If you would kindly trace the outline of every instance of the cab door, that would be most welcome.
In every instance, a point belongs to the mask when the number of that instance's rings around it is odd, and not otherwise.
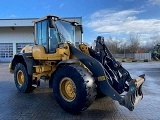
[[[59,39],[57,31],[55,27],[51,27],[53,28],[49,28],[49,53],[55,53],[56,51],[57,46],[59,42]]]
[[[44,46],[46,54],[47,53],[54,53],[56,52],[56,48],[59,42],[59,39],[56,28],[55,26],[51,26],[50,24],[50,20],[49,22],[50,19],[48,19],[46,20],[40,21],[36,23],[36,39],[37,43],[36,44]]]
[[[42,20],[44,21],[40,21],[36,23],[36,44],[43,46],[44,46],[45,50],[46,54],[47,53],[49,52],[49,48],[48,35],[48,20]]]

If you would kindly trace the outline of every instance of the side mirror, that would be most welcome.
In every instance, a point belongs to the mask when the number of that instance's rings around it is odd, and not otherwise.
[[[53,19],[49,19],[49,27],[51,28],[55,28],[55,23]]]

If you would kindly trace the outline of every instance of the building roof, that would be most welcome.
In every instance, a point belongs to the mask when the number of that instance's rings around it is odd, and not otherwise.
[[[34,25],[32,21],[36,19],[37,18],[33,19],[0,19],[0,27],[18,27],[29,26],[33,26]]]
[[[0,27],[28,27],[26,26],[30,27],[35,25],[34,24],[33,21],[39,18],[22,18],[20,19],[0,19]],[[82,17],[67,17],[69,18],[64,18],[64,19],[72,21],[75,21],[79,23],[80,24],[82,24]]]

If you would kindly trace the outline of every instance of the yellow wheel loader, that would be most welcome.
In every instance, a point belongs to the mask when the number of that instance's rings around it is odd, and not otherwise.
[[[95,49],[93,49],[84,44],[80,44],[77,48],[75,45],[75,27],[82,27],[77,22],[73,22],[60,18],[56,16],[49,15],[44,18],[34,21],[35,33],[35,38],[33,46],[25,46],[21,51],[21,52],[15,55],[9,66],[10,72],[14,74],[14,78],[15,84],[17,88],[20,92],[25,93],[32,92],[36,87],[40,86],[40,80],[49,80],[49,87],[53,88],[53,94],[56,100],[62,109],[68,112],[73,114],[78,113],[88,108],[93,102],[97,96],[108,96],[114,100],[118,101],[120,105],[124,106],[132,111],[139,100],[141,100],[143,96],[142,91],[142,85],[145,80],[145,75],[140,75],[137,79],[132,79],[128,71],[122,67],[122,65],[118,62],[115,59],[107,47],[104,43],[104,38],[99,35],[95,41],[96,43]]]

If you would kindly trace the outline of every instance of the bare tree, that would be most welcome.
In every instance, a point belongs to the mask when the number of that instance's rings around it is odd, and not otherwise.
[[[150,45],[154,46],[155,46],[155,45],[160,43],[160,34],[157,34],[150,37],[150,39],[152,44]]]
[[[140,43],[140,35],[136,34],[138,35],[130,34],[128,37],[128,43],[129,41],[128,49],[129,49],[131,53],[136,53],[139,47]]]
[[[116,39],[117,40],[112,40],[114,39],[110,36],[106,41],[105,39],[105,43],[109,49],[112,53],[113,54],[119,53],[120,49],[120,41]]]
[[[149,41],[147,41],[147,44],[141,46],[143,49],[144,47],[145,52],[149,52],[153,50],[155,45],[160,44],[160,34],[156,34],[151,36]]]

